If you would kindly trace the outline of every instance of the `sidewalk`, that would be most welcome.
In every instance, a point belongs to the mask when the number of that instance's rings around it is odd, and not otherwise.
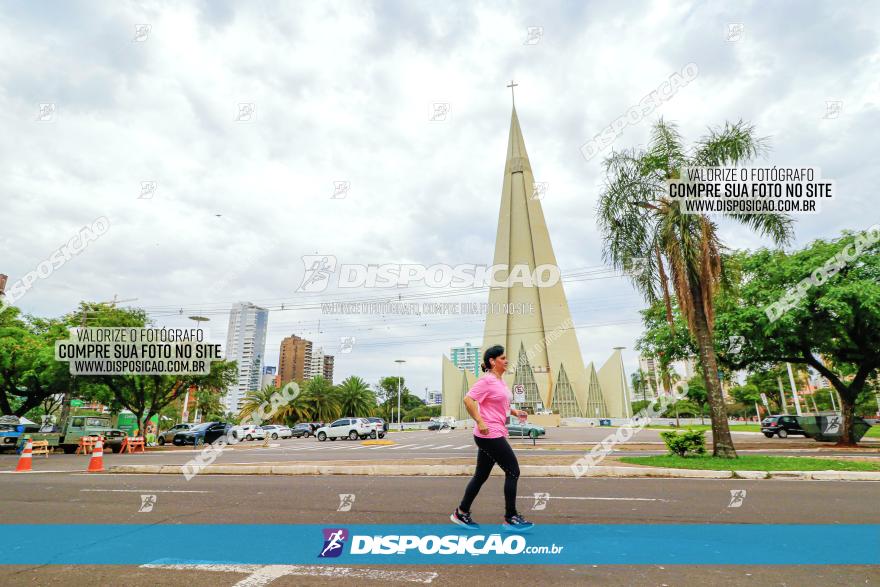
[[[385,461],[336,461],[208,465],[201,470],[201,474],[216,475],[309,475],[418,476],[459,476],[470,477],[475,469],[472,459],[415,459],[392,463]],[[729,479],[846,480],[859,481],[880,481],[880,472],[844,471],[725,471],[663,468],[643,466],[623,466],[611,465],[591,467],[583,477]],[[569,457],[524,457],[521,461],[521,477],[576,477]],[[182,465],[117,465],[109,468],[108,472],[120,474],[168,474],[183,475]],[[504,473],[497,467],[492,470],[493,475],[500,476]],[[613,457],[605,460],[614,463]]]

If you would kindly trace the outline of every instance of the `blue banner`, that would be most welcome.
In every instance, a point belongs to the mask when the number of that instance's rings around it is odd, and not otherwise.
[[[820,525],[742,524],[670,525],[664,524],[542,525],[522,534],[506,531],[500,526],[484,526],[472,532],[453,525],[377,525],[357,524],[335,525],[240,525],[218,524],[180,525],[161,524],[17,525],[0,525],[5,545],[0,551],[0,565],[85,564],[146,564],[150,563],[229,564],[481,564],[722,565],[807,565],[880,564],[880,525]]]

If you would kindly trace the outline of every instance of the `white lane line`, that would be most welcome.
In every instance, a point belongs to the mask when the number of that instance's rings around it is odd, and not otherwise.
[[[433,446],[433,444],[428,444],[426,445],[410,445],[410,450],[425,449],[429,447]]]
[[[448,445],[441,445],[433,448],[430,450],[435,450],[452,447],[456,445],[452,445],[450,444]]]
[[[81,489],[80,492],[113,492],[152,493],[212,493],[212,491],[194,490],[166,490],[144,489]]]
[[[395,446],[391,446],[390,445],[389,450],[396,450],[405,448],[411,445],[397,445]]]
[[[82,472],[81,468],[76,470],[43,470],[37,471],[33,470],[22,473],[23,472],[9,471],[0,471],[0,474],[12,474],[25,475],[29,474],[50,473],[73,473]]]
[[[454,450],[460,450],[473,447],[475,445],[463,445],[455,448]]]
[[[546,499],[556,499],[579,500],[619,501],[656,501],[667,502],[671,500],[656,498],[638,498],[616,497],[594,497],[572,496],[573,497],[565,496],[555,496],[551,495],[546,497]],[[535,499],[535,496],[517,496],[517,499]]]
[[[234,587],[260,587],[268,584],[278,578],[286,576],[340,577],[355,579],[364,579],[375,582],[391,581],[430,584],[439,574],[435,572],[403,571],[363,568],[299,565],[253,565],[231,564],[151,564],[143,564],[140,568],[147,568],[171,570],[187,570],[246,573],[250,575],[237,583]]]

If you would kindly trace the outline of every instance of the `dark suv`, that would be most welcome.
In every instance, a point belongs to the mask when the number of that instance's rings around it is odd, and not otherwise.
[[[785,438],[791,434],[801,435],[806,437],[807,433],[803,430],[797,417],[788,415],[777,415],[765,418],[761,424],[761,432],[768,438],[772,438],[775,434],[780,438]]]
[[[292,437],[296,438],[314,436],[315,432],[319,426],[317,423],[300,423],[291,428]]]

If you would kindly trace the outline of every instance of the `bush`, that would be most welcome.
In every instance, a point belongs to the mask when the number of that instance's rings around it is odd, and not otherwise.
[[[689,430],[682,433],[675,431],[665,431],[660,433],[669,450],[669,454],[684,457],[689,453],[696,454],[706,454],[705,444],[704,431],[694,430]]]

